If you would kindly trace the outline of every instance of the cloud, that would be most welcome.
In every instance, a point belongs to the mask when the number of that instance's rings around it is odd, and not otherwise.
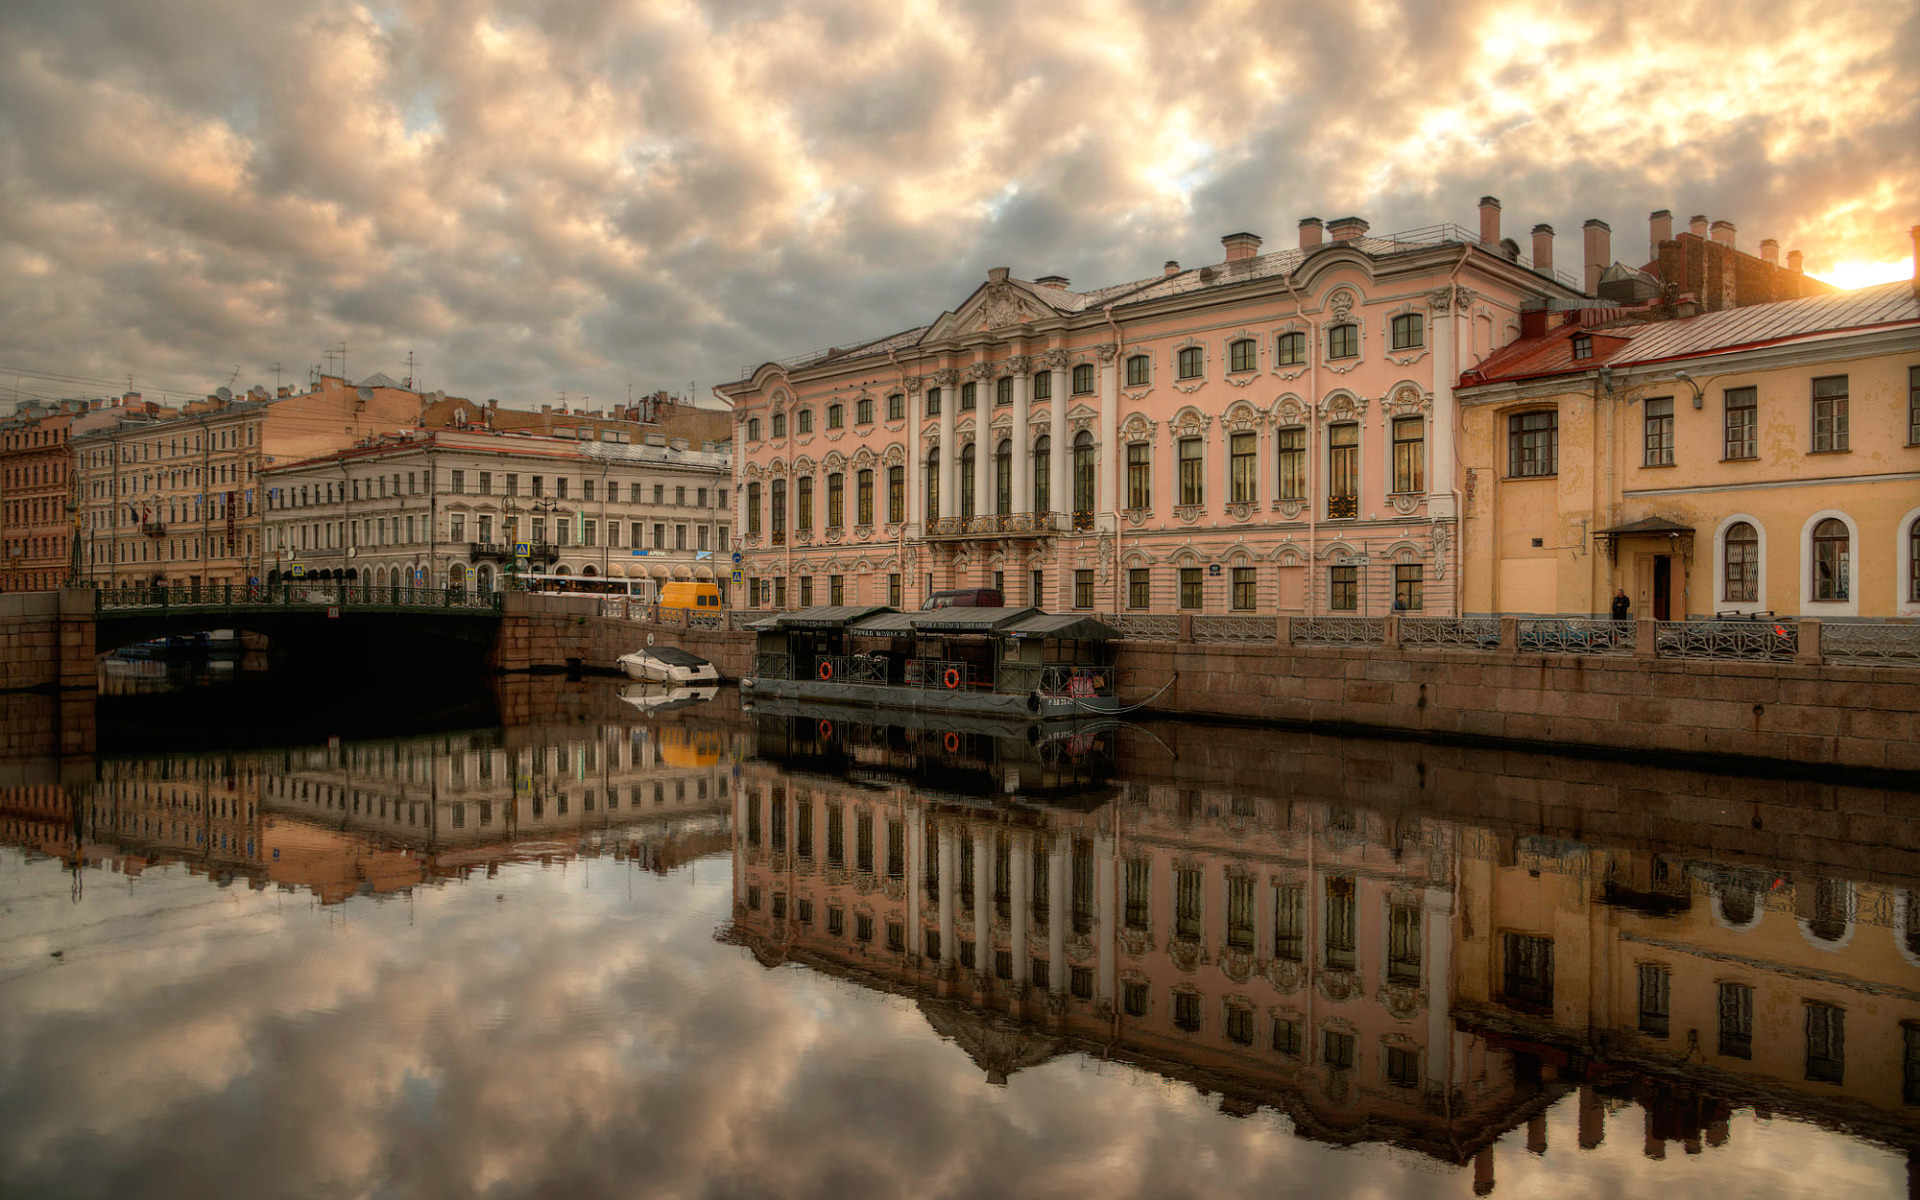
[[[1284,246],[1301,216],[1364,215],[1377,231],[1472,219],[1478,195],[1500,195],[1511,236],[1551,222],[1571,262],[1581,221],[1598,215],[1614,226],[1616,258],[1637,259],[1649,209],[1735,220],[1745,245],[1770,236],[1807,251],[1809,267],[1903,257],[1920,171],[1920,13],[1898,1],[1664,4],[1292,0],[1068,0],[1052,5],[825,0],[807,5],[681,0],[501,4],[490,0],[155,0],[132,9],[23,0],[0,14],[0,365],[198,388],[286,363],[295,375],[344,340],[355,372],[397,368],[411,349],[429,386],[517,403],[731,379],[744,364],[887,333],[951,308],[994,264],[1096,285],[1154,274],[1162,260],[1218,261],[1220,234],[1249,228]]]

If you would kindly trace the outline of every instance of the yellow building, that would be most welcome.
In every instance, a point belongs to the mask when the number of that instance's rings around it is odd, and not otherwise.
[[[1764,612],[1833,619],[1920,617],[1920,280],[1660,321],[1629,309],[1528,313],[1531,335],[1496,353],[1461,380],[1461,452],[1464,475],[1464,612],[1479,614],[1607,614],[1616,589],[1624,589],[1636,618],[1671,619]]]

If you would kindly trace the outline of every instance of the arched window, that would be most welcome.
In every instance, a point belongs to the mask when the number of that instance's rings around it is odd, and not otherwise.
[[[967,443],[961,450],[958,463],[959,475],[958,483],[959,491],[959,516],[963,519],[972,517],[976,512],[975,475],[977,459],[974,443]]]
[[[969,382],[962,385],[960,389],[959,411],[963,412],[976,410],[977,404],[977,387],[975,383]]]
[[[483,563],[477,567],[475,573],[477,590],[484,593],[495,591],[495,579],[493,567],[489,564]]]
[[[1724,536],[1723,601],[1738,603],[1756,602],[1758,598],[1759,544],[1758,532],[1752,524],[1742,521],[1729,526]]]
[[[1011,440],[1004,439],[999,442],[995,452],[995,483],[996,489],[995,512],[1002,515],[1012,513],[1012,483],[1013,477]]]
[[[925,462],[924,477],[925,519],[929,524],[939,519],[940,500],[939,481],[939,446],[929,449]]]
[[[1196,378],[1202,375],[1204,367],[1204,358],[1202,349],[1198,347],[1186,347],[1179,350],[1177,356],[1177,376],[1182,379]]]
[[[1810,915],[1807,928],[1811,935],[1825,942],[1836,942],[1845,937],[1852,917],[1850,888],[1845,883],[1826,878],[1819,878],[1814,883]]]
[[[1071,386],[1074,394],[1091,394],[1094,390],[1094,369],[1092,364],[1084,363],[1072,367]]]
[[[1034,374],[1031,383],[1031,398],[1036,401],[1051,398],[1051,390],[1053,374],[1050,370],[1043,370]]]
[[[1331,326],[1328,331],[1328,347],[1327,358],[1332,359],[1340,359],[1358,357],[1358,327],[1351,322]]]
[[[1229,349],[1230,359],[1230,371],[1238,373],[1256,370],[1256,344],[1253,339],[1240,339],[1232,342]]]
[[[761,513],[761,483],[751,482],[747,485],[746,506],[747,533],[751,536],[757,536],[761,531],[762,522]]]
[[[1073,487],[1073,505],[1077,525],[1082,513],[1090,519],[1095,503],[1095,455],[1094,440],[1090,432],[1082,430],[1075,438],[1072,449],[1073,453],[1072,481]]]
[[[1042,435],[1034,439],[1032,446],[1033,498],[1034,511],[1043,513],[1051,511],[1051,441],[1049,436]]]
[[[1126,384],[1131,387],[1147,386],[1150,380],[1150,359],[1146,354],[1129,356],[1126,362]]]
[[[1850,533],[1843,521],[1828,517],[1817,524],[1812,532],[1813,586],[1813,600],[1844,601],[1850,598]]]
[[[829,473],[827,480],[827,506],[826,527],[831,528],[841,528],[844,524],[844,474],[839,472]]]

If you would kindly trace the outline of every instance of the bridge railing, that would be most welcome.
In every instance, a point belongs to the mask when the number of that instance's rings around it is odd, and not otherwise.
[[[95,590],[95,613],[127,612],[218,611],[227,609],[275,607],[296,608],[408,608],[498,612],[502,603],[501,593],[455,588],[420,588],[345,581],[319,580],[260,584],[216,584]]]

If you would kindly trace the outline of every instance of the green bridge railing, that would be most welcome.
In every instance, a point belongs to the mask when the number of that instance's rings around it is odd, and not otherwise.
[[[295,581],[268,584],[238,584],[100,589],[95,592],[95,615],[189,611],[323,610],[332,608],[385,611],[452,610],[471,615],[494,615],[502,609],[502,593],[453,588],[423,588],[329,580]]]

